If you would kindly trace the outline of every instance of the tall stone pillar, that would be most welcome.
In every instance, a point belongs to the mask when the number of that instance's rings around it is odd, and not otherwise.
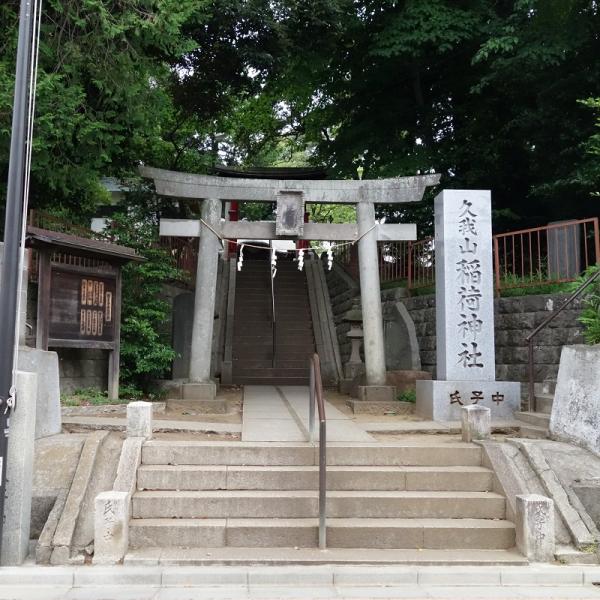
[[[211,370],[211,354],[218,270],[218,253],[221,246],[219,239],[207,227],[203,226],[200,233],[192,336],[189,375],[190,383],[183,386],[183,399],[213,399],[216,394],[216,384],[210,380]],[[221,216],[222,205],[219,199],[210,198],[203,201],[202,210],[202,219],[212,227],[218,230]]]
[[[359,400],[378,400],[385,401],[393,399],[394,393],[394,388],[386,386],[386,376],[385,355],[378,260],[377,239],[377,233],[373,226],[375,222],[375,212],[373,203],[362,201],[356,205],[359,236],[363,235],[359,241],[359,268],[363,322],[366,381],[367,386],[359,386]]]

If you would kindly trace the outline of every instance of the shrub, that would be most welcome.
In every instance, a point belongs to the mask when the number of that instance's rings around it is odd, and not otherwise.
[[[584,338],[587,344],[600,344],[600,276],[598,276],[594,282],[585,290],[583,298],[583,303],[584,307],[579,320],[584,325]],[[577,288],[584,282],[600,270],[600,265],[596,265],[588,268],[584,274],[576,283]]]
[[[110,233],[115,242],[133,248],[147,260],[142,263],[130,263],[123,268],[122,317],[121,334],[121,372],[123,385],[129,396],[136,396],[135,389],[148,393],[152,392],[152,380],[161,378],[167,373],[176,354],[166,339],[160,334],[161,328],[169,317],[169,304],[159,297],[163,284],[181,276],[168,252],[158,246],[158,225],[155,211],[150,210],[147,203],[136,204],[132,201],[125,212],[114,215]]]
[[[412,389],[408,389],[403,391],[397,395],[397,400],[400,401],[412,403],[416,403],[416,390]]]

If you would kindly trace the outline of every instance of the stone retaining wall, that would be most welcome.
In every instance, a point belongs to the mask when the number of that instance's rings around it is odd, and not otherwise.
[[[568,295],[562,294],[545,294],[528,296],[501,298],[495,300],[495,323],[496,379],[507,381],[526,381],[528,377],[528,352],[525,337],[555,310],[563,304]],[[534,349],[535,380],[540,382],[546,379],[556,379],[562,345],[583,343],[582,329],[577,320],[581,311],[581,304],[576,301],[536,336]],[[414,322],[419,343],[422,368],[435,376],[436,352],[435,323],[435,296],[430,295],[418,297],[407,298],[403,300]]]
[[[330,297],[334,322],[336,328],[342,365],[349,361],[351,350],[351,344],[346,334],[350,331],[350,327],[349,323],[343,320],[345,313],[351,309],[355,303],[359,303],[359,287],[345,271],[338,265],[335,262],[331,271],[324,269]]]
[[[525,382],[528,378],[528,355],[525,337],[567,299],[566,294],[544,294],[527,296],[499,298],[495,300],[495,324],[496,378],[500,380]],[[582,328],[578,321],[582,304],[576,300],[551,323],[536,336],[534,359],[536,381],[541,382],[547,379],[556,379],[562,346],[583,343]],[[403,302],[413,320],[419,345],[421,368],[435,376],[436,361],[435,312],[435,295],[406,297],[406,290],[397,288],[382,291],[383,310],[397,302]],[[339,266],[326,274],[343,363],[347,361],[350,351],[350,345],[346,336],[350,326],[343,320],[344,313],[360,301],[358,284],[351,285],[351,279]]]
[[[68,394],[80,389],[90,388],[100,390],[108,390],[108,352],[104,350],[71,348],[56,348],[59,359],[60,388],[61,394]]]

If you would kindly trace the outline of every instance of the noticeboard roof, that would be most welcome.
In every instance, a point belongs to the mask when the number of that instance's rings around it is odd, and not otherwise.
[[[29,226],[27,230],[27,245],[34,248],[40,248],[49,247],[56,250],[89,256],[96,256],[110,262],[123,262],[132,261],[143,262],[145,258],[137,254],[134,249],[109,242],[93,239],[89,239],[60,232],[53,231]]]

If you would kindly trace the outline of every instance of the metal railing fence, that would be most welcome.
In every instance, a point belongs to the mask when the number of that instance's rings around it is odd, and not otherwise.
[[[519,288],[575,281],[589,266],[600,263],[600,238],[598,217],[550,224],[546,226],[526,229],[493,235],[493,244],[495,279],[495,288],[499,294],[503,289]]]

